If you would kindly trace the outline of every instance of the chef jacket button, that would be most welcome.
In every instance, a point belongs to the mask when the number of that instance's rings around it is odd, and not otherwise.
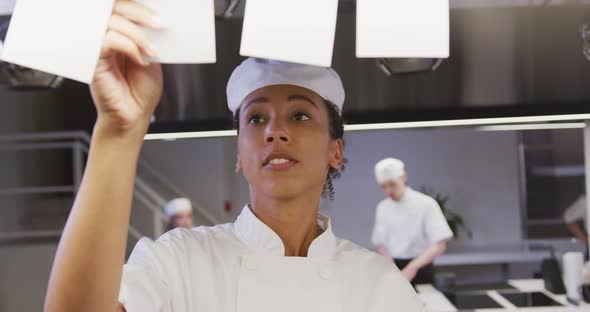
[[[255,271],[257,268],[257,266],[255,260],[248,258],[243,258],[242,264],[243,262],[243,267],[247,270],[251,271]]]
[[[333,270],[330,268],[325,268],[321,270],[320,270],[319,274],[322,279],[328,280],[332,278],[333,274]]]

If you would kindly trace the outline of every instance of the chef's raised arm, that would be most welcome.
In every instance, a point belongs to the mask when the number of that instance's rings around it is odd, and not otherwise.
[[[162,93],[162,75],[160,64],[149,64],[148,57],[154,54],[142,27],[161,28],[156,16],[146,7],[135,1],[116,1],[91,86],[91,90],[97,113],[88,160],[82,183],[63,233],[53,265],[45,305],[45,311],[117,311],[118,296],[127,240],[134,180],[139,153],[150,119]]]

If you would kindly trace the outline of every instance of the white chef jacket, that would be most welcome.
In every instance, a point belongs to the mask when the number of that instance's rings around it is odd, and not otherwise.
[[[575,202],[570,205],[564,212],[563,218],[566,223],[574,223],[580,220],[585,222],[587,216],[586,201],[586,195],[582,195],[577,198]]]
[[[312,242],[307,257],[285,257],[283,244],[279,236],[253,214],[247,205],[234,223],[191,229],[175,229],[165,234],[155,242],[145,238],[138,242],[128,262],[124,267],[119,300],[129,312],[277,312],[347,312],[369,312],[394,311],[405,312],[424,311],[423,306],[413,289],[391,262],[376,254],[334,236],[328,218],[320,215],[318,224],[325,231]]]
[[[372,243],[376,246],[384,246],[394,259],[412,259],[424,253],[429,247],[438,242],[452,238],[453,234],[437,202],[429,196],[408,188],[398,203],[390,198],[383,199],[378,205],[376,209],[375,223],[372,235]]]

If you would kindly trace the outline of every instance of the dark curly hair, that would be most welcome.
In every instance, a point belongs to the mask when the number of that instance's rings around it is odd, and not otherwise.
[[[335,140],[340,139],[344,142],[343,136],[344,134],[344,121],[341,115],[340,108],[328,100],[324,100],[328,111],[329,129],[331,139]],[[330,166],[322,192],[322,197],[327,198],[332,201],[335,195],[334,180],[339,179],[342,173],[345,169],[345,166],[347,162],[347,158],[343,158],[343,163],[339,169],[331,168]],[[235,126],[239,134],[240,124],[240,110],[238,109],[235,114],[234,119]]]

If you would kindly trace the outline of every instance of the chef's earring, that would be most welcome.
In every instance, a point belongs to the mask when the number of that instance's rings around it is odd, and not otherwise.
[[[238,155],[236,164],[235,173],[239,173],[242,169],[241,161],[239,157],[239,155]]]

